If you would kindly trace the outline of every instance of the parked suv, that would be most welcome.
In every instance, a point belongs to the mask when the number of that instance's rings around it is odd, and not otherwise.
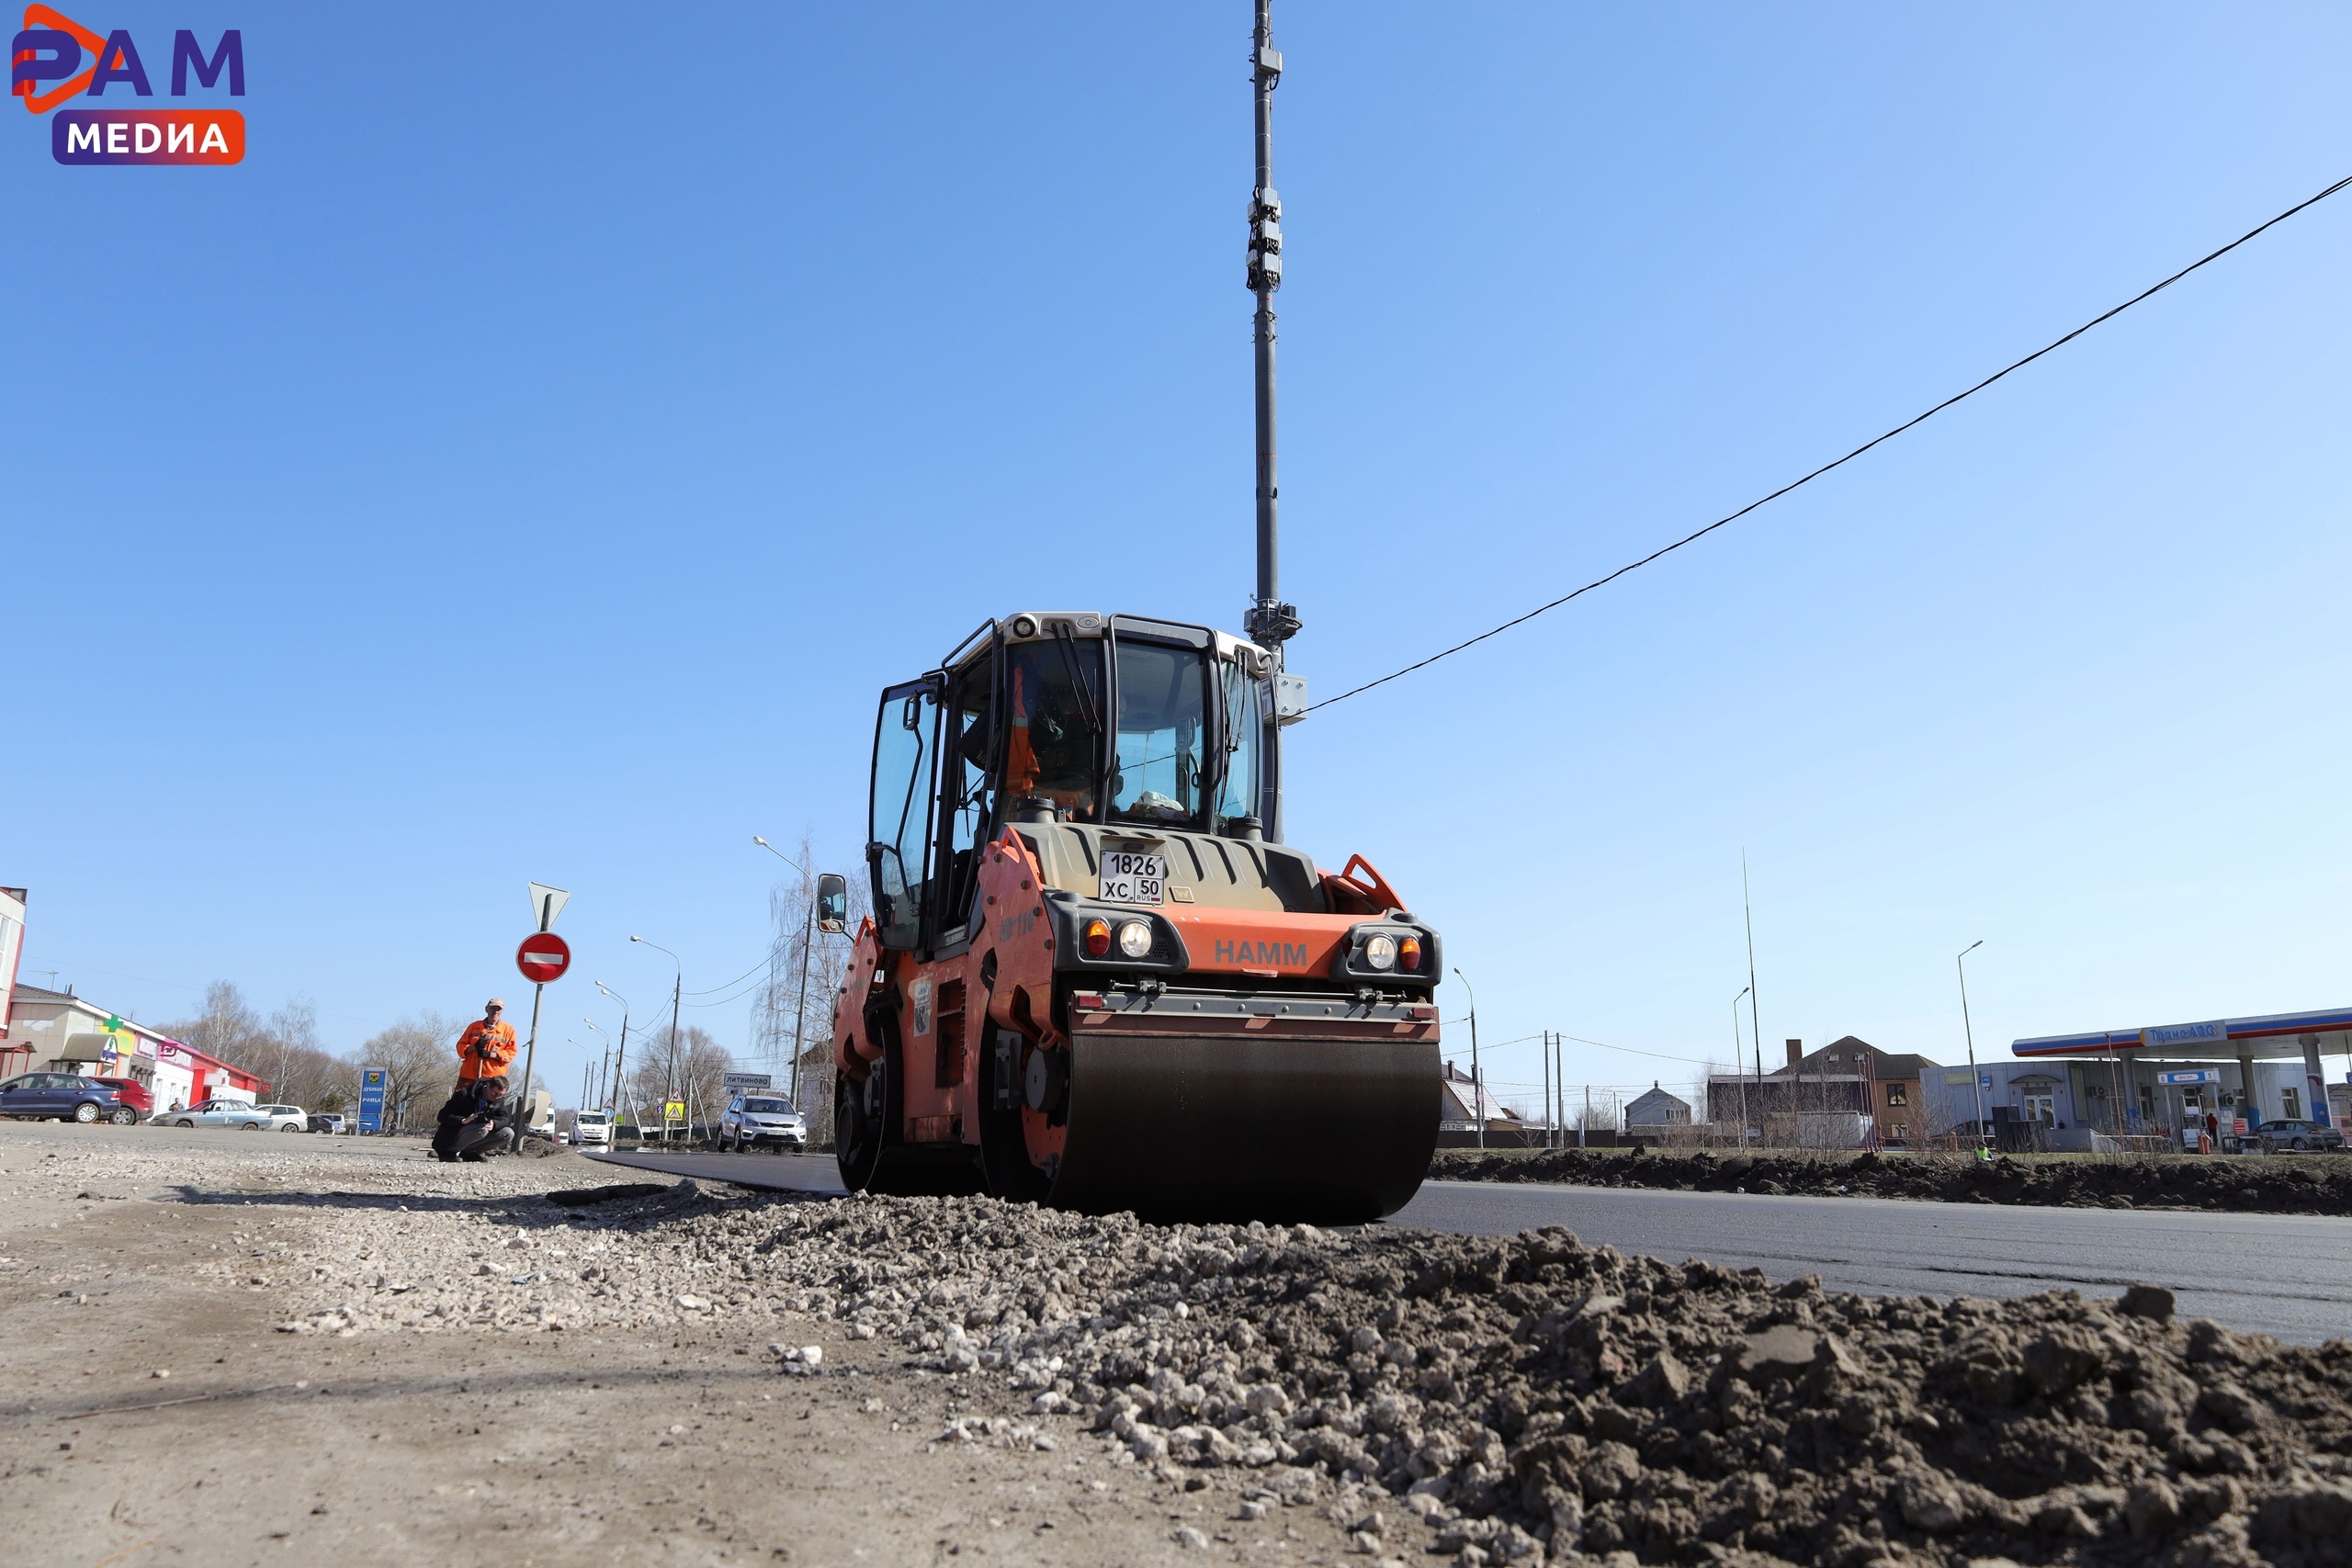
[[[144,1118],[153,1111],[153,1097],[149,1087],[133,1078],[96,1077],[94,1081],[114,1088],[121,1102],[131,1113],[130,1117],[117,1119],[119,1122]]]
[[[737,1092],[718,1123],[717,1141],[720,1151],[764,1148],[780,1154],[788,1148],[796,1152],[805,1149],[808,1138],[806,1122],[787,1099],[756,1091]]]
[[[137,1120],[137,1113],[124,1104],[118,1090],[107,1083],[76,1074],[45,1072],[26,1074],[0,1082],[0,1117],[40,1120],[46,1119],[70,1120],[87,1124],[104,1121],[125,1125]]]
[[[2256,1136],[2265,1153],[2275,1153],[2284,1149],[2299,1152],[2315,1149],[2340,1151],[2346,1146],[2346,1140],[2342,1133],[2332,1127],[2324,1127],[2309,1121],[2282,1119],[2264,1122],[2256,1129]]]
[[[315,1133],[335,1135],[345,1133],[346,1124],[345,1119],[341,1113],[318,1112],[310,1114],[307,1119],[308,1131]]]

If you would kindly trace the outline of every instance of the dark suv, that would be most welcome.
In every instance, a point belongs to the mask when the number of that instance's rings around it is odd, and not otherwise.
[[[2265,1153],[2275,1153],[2283,1149],[2300,1152],[2310,1150],[2341,1151],[2346,1145],[2345,1134],[2332,1127],[2324,1127],[2308,1120],[2283,1120],[2265,1121],[2256,1130],[2255,1136]]]
[[[119,1090],[105,1082],[75,1074],[41,1072],[22,1075],[0,1082],[0,1118],[69,1120],[87,1124],[104,1121],[125,1126],[138,1120],[137,1112],[125,1103]]]

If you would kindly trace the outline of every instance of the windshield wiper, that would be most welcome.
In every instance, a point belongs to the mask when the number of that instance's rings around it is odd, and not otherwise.
[[[1075,690],[1080,708],[1080,716],[1091,736],[1100,738],[1102,728],[1091,683],[1082,672],[1075,649],[1074,636],[1067,621],[1055,624],[1056,641]]]

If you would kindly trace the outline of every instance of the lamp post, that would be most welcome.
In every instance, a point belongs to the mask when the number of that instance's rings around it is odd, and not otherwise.
[[[629,942],[646,945],[673,958],[675,974],[673,984],[673,1030],[668,1050],[668,1064],[665,1073],[665,1097],[663,1122],[663,1144],[668,1144],[667,1103],[677,1092],[678,1055],[681,1042],[680,1010],[682,1000],[683,969],[682,962],[674,953],[637,935],[632,935]]]
[[[1476,1129],[1477,1146],[1482,1152],[1486,1147],[1486,1133],[1482,1086],[1480,1076],[1475,998],[1475,990],[1457,965],[1453,971],[1462,981],[1470,997],[1469,1019],[1472,1035],[1473,1059],[1472,1088],[1472,1111]]]
[[[595,1103],[597,1110],[605,1109],[607,1099],[608,1069],[611,1063],[611,1036],[592,1020],[583,1016],[583,1024],[603,1037],[605,1043],[595,1066]]]
[[[1971,1021],[1965,987],[1964,958],[1983,943],[1982,938],[1962,951],[1955,960],[1963,1010],[1963,1022],[1972,1086],[1976,1111],[1976,1131],[1978,1153],[1981,1158],[1984,1152],[1985,1122],[1982,1078],[1978,1072],[1973,1046],[1973,1024]]]
[[[1739,1001],[1748,996],[1751,987],[1745,987],[1733,999],[1731,1009],[1735,1030],[1735,1070],[1739,1088],[1740,1125],[1739,1139],[1741,1149],[1746,1149],[1749,1125],[1749,1112],[1746,1091],[1747,1084],[1739,1024]]]

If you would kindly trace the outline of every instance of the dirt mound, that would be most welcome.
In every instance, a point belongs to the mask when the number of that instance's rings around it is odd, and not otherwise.
[[[942,1439],[1046,1447],[1059,1419],[1074,1418],[1114,1446],[1114,1459],[1175,1478],[1222,1471],[1247,1498],[1322,1508],[1372,1554],[1427,1544],[1470,1568],[1491,1562],[1928,1564],[1951,1568],[1989,1558],[2045,1564],[2314,1568],[2352,1562],[2352,1345],[2299,1348],[2173,1317],[2169,1293],[2143,1285],[2107,1302],[2068,1292],[1996,1303],[1828,1294],[1811,1277],[1774,1288],[1759,1272],[1626,1256],[1555,1227],[1500,1241],[1378,1227],[1334,1235],[1306,1226],[1153,1226],[979,1200],[728,1198],[682,1186],[647,1199],[481,1219],[439,1258],[413,1257],[414,1290],[337,1280],[336,1330],[741,1323],[759,1340],[776,1318],[803,1314],[844,1325],[848,1339],[896,1339],[914,1367],[998,1391],[1014,1415],[971,1418]],[[347,1215],[413,1252],[404,1214]],[[802,1357],[802,1376],[836,1375]]]
[[[1983,1162],[1971,1156],[1789,1153],[1716,1156],[1711,1152],[1439,1151],[1429,1172],[1431,1179],[1876,1197],[2075,1207],[2158,1207],[2295,1214],[2352,1215],[2352,1156],[2004,1156]]]

